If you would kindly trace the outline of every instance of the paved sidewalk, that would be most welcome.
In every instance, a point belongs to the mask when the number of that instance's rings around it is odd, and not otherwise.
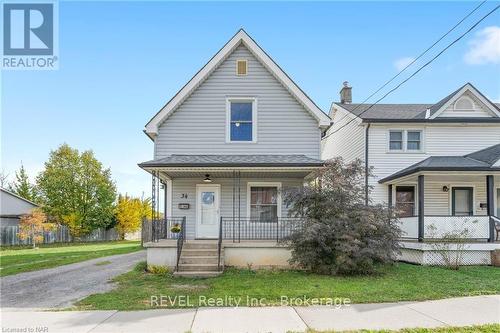
[[[307,328],[319,330],[393,329],[416,327],[464,326],[500,322],[500,295],[448,299],[433,301],[372,304],[359,304],[338,308],[323,306],[301,307],[271,307],[251,308],[247,307],[231,308],[169,309],[126,312],[109,311],[67,312],[30,312],[2,310],[1,315],[2,332],[13,332],[24,329],[29,332],[31,327],[36,332],[94,333],[101,332],[113,333],[118,332],[215,332],[304,332]]]

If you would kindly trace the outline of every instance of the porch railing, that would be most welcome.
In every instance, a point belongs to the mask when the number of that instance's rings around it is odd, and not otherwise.
[[[220,218],[219,240],[230,240],[234,242],[239,242],[243,240],[266,240],[279,241],[304,227],[305,223],[305,219],[299,218],[281,218],[269,220],[265,220],[252,218],[224,217]]]
[[[488,240],[490,236],[490,217],[485,215],[463,216],[433,215],[426,215],[424,218],[424,239],[442,239],[448,234],[462,232],[466,229],[468,233],[464,233],[464,238],[471,240]],[[418,239],[418,216],[412,216],[399,218],[403,239]]]
[[[157,219],[149,220],[144,220],[142,224],[142,242],[157,242],[162,239],[178,239],[180,233],[173,233],[170,228],[175,225],[181,225],[181,234],[185,229],[186,221],[186,217],[168,217],[166,218]]]

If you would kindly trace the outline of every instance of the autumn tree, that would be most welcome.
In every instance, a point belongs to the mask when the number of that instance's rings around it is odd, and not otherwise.
[[[38,208],[34,208],[30,214],[23,215],[20,220],[18,237],[22,240],[30,239],[34,248],[36,248],[36,244],[43,242],[44,236],[44,232],[50,231],[54,229],[56,225],[46,222],[47,218],[45,214],[42,209]]]
[[[30,182],[29,178],[25,169],[22,163],[20,168],[15,174],[15,179],[9,186],[10,191],[16,194],[25,199],[32,201],[36,201],[36,186]]]
[[[95,229],[102,227],[107,228],[113,223],[114,204],[116,196],[116,189],[111,177],[110,169],[104,169],[102,165],[94,156],[92,151],[80,152],[66,144],[51,152],[49,159],[45,164],[45,168],[37,178],[37,183],[44,209],[48,216],[57,222],[68,226],[72,235],[76,237],[84,235]]]
[[[116,227],[118,232],[121,236],[123,238],[126,233],[134,232],[140,229],[143,218],[151,218],[151,203],[150,199],[142,199],[130,197],[127,195],[119,195],[116,207]]]

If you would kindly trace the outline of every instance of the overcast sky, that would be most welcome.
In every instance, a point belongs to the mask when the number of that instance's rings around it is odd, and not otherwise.
[[[149,196],[150,179],[146,173],[137,167],[137,163],[152,159],[152,143],[142,132],[145,124],[223,45],[242,26],[326,113],[332,101],[337,101],[342,82],[347,79],[353,87],[353,102],[360,102],[448,30],[479,3],[475,2],[414,2],[228,3],[115,2],[60,2],[59,7],[59,71],[18,71],[2,72],[1,89],[2,122],[1,126],[2,170],[12,176],[22,161],[32,178],[41,171],[50,151],[65,142],[81,150],[92,149],[100,161],[111,170],[120,192],[140,196],[143,191]],[[429,103],[436,102],[469,80],[487,96],[496,102],[500,102],[500,12],[485,20],[471,33],[418,75],[387,98],[386,102],[411,103]],[[427,60],[499,3],[488,2],[431,52]]]

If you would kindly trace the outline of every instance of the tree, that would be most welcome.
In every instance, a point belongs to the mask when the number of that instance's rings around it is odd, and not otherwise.
[[[46,223],[47,218],[44,212],[39,208],[35,208],[30,212],[32,213],[22,216],[20,220],[18,237],[23,240],[30,239],[34,248],[36,248],[36,244],[43,242],[44,237],[43,236],[44,232],[53,230],[56,227],[50,223]]]
[[[290,206],[289,212],[291,216],[302,218],[304,225],[284,240],[292,249],[291,263],[308,270],[323,274],[361,274],[374,273],[376,263],[391,263],[399,248],[398,241],[400,230],[392,211],[381,205],[366,205],[364,201],[365,195],[365,189],[363,184],[364,174],[364,168],[360,160],[346,164],[339,158],[328,161],[324,167],[316,173],[316,183],[300,189],[290,190],[285,193],[285,203]]]
[[[125,196],[119,195],[116,207],[116,227],[122,239],[126,233],[134,232],[140,229],[143,218],[151,218],[151,203],[150,199],[142,199],[130,197],[126,195]]]
[[[0,173],[0,187],[5,188],[6,188],[6,187],[8,183],[7,184],[8,177],[9,175],[2,170]]]
[[[15,181],[10,184],[9,187],[10,190],[21,197],[31,201],[36,201],[36,187],[30,181],[25,169],[22,163],[20,168],[15,174]]]
[[[50,153],[49,159],[45,164],[45,168],[36,179],[45,211],[50,218],[69,227],[71,234],[76,237],[84,235],[97,228],[110,226],[113,222],[114,204],[116,196],[115,184],[111,179],[111,173],[109,169],[103,169],[102,165],[94,156],[93,151],[85,151],[80,154],[77,149],[73,149],[68,144],[64,144]]]

